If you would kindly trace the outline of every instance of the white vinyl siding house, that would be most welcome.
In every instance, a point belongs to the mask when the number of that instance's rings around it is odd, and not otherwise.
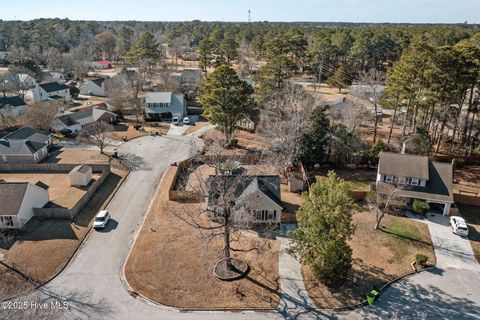
[[[26,182],[20,183],[0,182],[0,202],[3,204],[0,208],[0,228],[13,229],[20,229],[33,217],[34,213],[33,208],[42,208],[50,201],[48,191],[38,186]]]
[[[23,99],[18,96],[14,96],[10,97],[0,97],[0,111],[3,115],[15,118],[20,116],[20,115],[24,114],[28,107],[28,106]]]
[[[105,79],[101,78],[97,79],[96,79],[88,81],[79,85],[80,94],[83,95],[106,97],[107,93],[105,87]]]
[[[71,98],[69,88],[67,85],[56,82],[51,82],[49,83],[44,83],[36,85],[32,92],[33,98],[35,102],[40,102],[44,101],[61,99],[66,103],[70,102]]]

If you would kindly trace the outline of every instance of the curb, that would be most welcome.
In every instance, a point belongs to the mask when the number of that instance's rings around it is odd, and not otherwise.
[[[136,232],[126,259],[123,265],[120,279],[125,288],[133,298],[141,298],[145,302],[151,305],[164,310],[180,313],[197,312],[230,312],[234,313],[249,312],[260,312],[271,313],[275,312],[276,308],[181,308],[165,305],[147,297],[141,293],[135,291],[128,282],[125,276],[125,269],[130,257],[138,237],[143,227],[151,207],[155,201],[155,197],[153,197],[148,206],[146,213],[143,218],[142,222]],[[158,184],[155,189],[155,195],[157,194],[161,186],[162,186],[166,171],[171,166],[168,166],[165,170]]]
[[[61,267],[59,271],[55,273],[52,277],[43,283],[36,286],[30,291],[28,293],[38,289],[46,285],[52,281],[62,273],[74,258],[78,252],[80,248],[86,241],[88,236],[90,235],[93,228],[93,223],[89,228],[85,234],[83,238],[79,243],[72,254],[68,259],[65,264]],[[131,166],[130,164],[127,173],[120,183],[106,201],[106,202],[102,207],[102,209],[106,208],[111,202],[128,177],[131,171]],[[24,294],[20,294],[0,301],[1,302],[6,302],[17,298],[26,295]]]
[[[379,300],[381,296],[384,291],[385,291],[394,284],[410,276],[421,273],[428,270],[435,268],[435,266],[430,266],[420,270],[408,272],[392,280],[384,285],[378,290],[379,294],[377,301]],[[355,304],[347,306],[329,309],[321,309],[324,310],[330,310],[338,312],[342,311],[346,311],[353,310],[358,308],[363,307],[368,305],[368,303],[365,299],[365,301]]]

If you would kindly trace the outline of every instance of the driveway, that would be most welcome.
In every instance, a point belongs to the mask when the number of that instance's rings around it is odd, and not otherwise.
[[[171,126],[170,127],[167,133],[167,135],[178,136],[182,136],[188,128],[192,127],[189,125],[174,125],[173,123],[169,125]]]
[[[121,279],[122,269],[138,229],[152,199],[165,168],[172,162],[177,162],[188,157],[191,143],[194,138],[190,136],[178,136],[142,137],[123,144],[118,148],[119,154],[128,158],[134,163],[134,168],[109,205],[108,209],[116,223],[109,225],[104,232],[93,231],[62,273],[48,284],[40,289],[42,294],[53,296],[68,304],[69,308],[46,316],[41,314],[42,310],[34,316],[26,317],[23,310],[19,310],[20,318],[44,319],[196,319],[384,319],[400,315],[406,319],[419,318],[424,314],[433,319],[480,319],[480,274],[471,266],[466,269],[447,267],[451,265],[460,266],[471,264],[463,255],[449,253],[450,260],[455,260],[452,265],[448,258],[442,268],[419,274],[396,284],[386,291],[375,305],[347,312],[336,313],[324,310],[310,310],[308,299],[298,281],[298,264],[286,256],[282,257],[284,265],[292,265],[297,271],[290,274],[288,270],[281,272],[287,276],[280,280],[283,285],[290,280],[291,288],[285,287],[282,291],[282,300],[276,312],[199,312],[181,313],[166,307],[161,307],[132,296],[128,292]],[[441,240],[441,247],[448,246],[447,252],[456,252],[458,247],[450,248],[450,241]],[[450,233],[447,226],[442,225],[444,232],[438,233],[440,239]],[[24,297],[19,301],[31,301],[33,297]],[[289,245],[285,242],[282,247]]]
[[[426,220],[428,225],[435,251],[437,262],[437,267],[441,269],[451,268],[455,268],[480,272],[480,266],[476,260],[468,238],[459,236],[453,233],[449,223],[449,217],[438,214],[429,213]]]

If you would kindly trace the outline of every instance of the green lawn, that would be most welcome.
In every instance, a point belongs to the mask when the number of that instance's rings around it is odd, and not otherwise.
[[[394,255],[389,261],[391,263],[397,263],[403,260],[403,258],[409,254],[412,248],[411,246],[415,244],[423,241],[430,242],[430,239],[422,239],[422,235],[420,231],[416,225],[404,222],[397,221],[392,223],[383,230],[391,235],[388,239],[386,245],[390,248]]]

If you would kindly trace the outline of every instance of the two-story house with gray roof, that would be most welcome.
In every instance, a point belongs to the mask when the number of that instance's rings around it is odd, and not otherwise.
[[[185,96],[183,93],[161,92],[148,92],[145,99],[146,105],[145,114],[146,112],[147,117],[153,120],[159,120],[170,119],[173,117],[177,117],[181,119],[187,115],[187,104]]]
[[[429,160],[428,157],[415,155],[385,152],[381,152],[379,156],[379,161],[376,184],[377,192],[384,194],[395,192],[394,196],[404,198],[410,201],[417,199],[426,201],[433,207],[437,207],[442,211],[443,215],[449,215],[451,206],[454,202],[453,193],[453,163],[442,163]]]
[[[69,88],[67,85],[56,82],[45,83],[37,84],[32,91],[33,98],[35,102],[39,102],[51,100],[62,100],[67,103],[70,102],[71,98]]]

